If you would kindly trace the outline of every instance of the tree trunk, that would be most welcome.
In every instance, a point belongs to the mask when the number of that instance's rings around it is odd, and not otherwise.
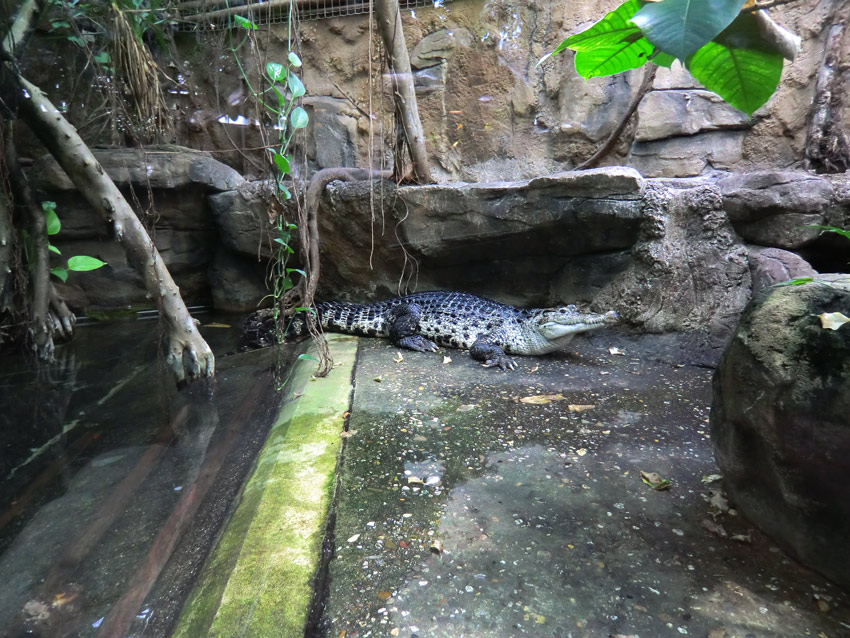
[[[841,97],[835,93],[841,90],[840,77],[841,49],[847,28],[846,20],[850,20],[850,10],[845,8],[840,15],[833,15],[832,25],[828,30],[822,62],[817,78],[805,151],[805,168],[828,172],[842,172],[850,168],[850,136],[841,127],[840,120],[835,112],[836,102]]]
[[[80,192],[97,212],[112,225],[115,237],[123,246],[131,262],[142,276],[149,295],[157,301],[166,324],[168,352],[167,362],[179,382],[214,375],[214,357],[210,348],[201,336],[155,246],[131,207],[72,126],[46,97],[40,89],[9,69],[7,75],[16,83],[18,113],[54,157]]]
[[[396,105],[412,159],[414,179],[419,183],[434,183],[429,169],[424,135],[418,109],[409,57],[403,32],[400,12],[397,0],[375,0],[374,4],[378,25],[388,55]],[[402,178],[403,172],[396,167],[396,178]],[[397,157],[397,164],[402,159]]]
[[[13,142],[14,128],[10,125],[5,146],[5,162],[9,175],[9,181],[17,209],[23,212],[26,219],[26,227],[31,239],[32,254],[28,255],[30,272],[31,310],[29,320],[29,331],[33,347],[40,359],[52,361],[54,347],[53,338],[53,322],[49,315],[49,304],[51,291],[48,240],[45,214],[36,204],[32,197],[26,178],[21,170]]]

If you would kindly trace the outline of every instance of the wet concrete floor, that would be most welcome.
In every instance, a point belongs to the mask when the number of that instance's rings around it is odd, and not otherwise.
[[[711,369],[698,363],[705,358],[686,340],[626,337],[610,331],[576,338],[569,353],[519,359],[519,369],[508,373],[482,367],[460,351],[444,350],[434,355],[400,351],[381,340],[361,340],[354,379],[355,389],[343,455],[322,607],[311,634],[333,638],[380,636],[475,638],[522,636],[648,638],[689,635],[712,638],[829,637],[850,636],[849,596],[787,556],[724,501],[708,434]],[[657,490],[640,476],[643,471],[649,481],[668,480],[670,489]]]

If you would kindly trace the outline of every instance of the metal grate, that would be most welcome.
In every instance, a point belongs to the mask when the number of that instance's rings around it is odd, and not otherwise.
[[[294,6],[294,16],[301,20],[316,20],[369,13],[371,0],[270,0],[266,1],[214,0],[191,0],[177,3],[173,7],[179,29],[185,31],[201,31],[225,28],[234,15],[239,15],[257,24],[279,23],[288,21],[290,8]],[[399,0],[400,9],[404,10],[440,7],[452,0]]]

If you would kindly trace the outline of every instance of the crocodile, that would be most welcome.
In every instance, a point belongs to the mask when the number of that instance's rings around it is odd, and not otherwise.
[[[503,370],[515,369],[518,365],[509,355],[540,355],[563,349],[576,334],[608,326],[618,321],[617,313],[611,310],[603,314],[582,313],[573,305],[532,309],[509,306],[463,292],[422,292],[369,304],[360,304],[337,301],[322,302],[316,305],[317,319],[324,330],[361,336],[389,338],[396,347],[423,352],[435,352],[439,346],[468,349],[472,358],[488,367],[495,366]],[[307,333],[307,316],[302,313],[293,317],[286,336],[299,336]]]

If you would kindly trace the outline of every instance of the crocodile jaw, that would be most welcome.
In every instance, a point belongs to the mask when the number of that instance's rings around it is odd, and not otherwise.
[[[559,346],[565,345],[576,334],[597,329],[617,323],[619,318],[616,312],[610,311],[603,314],[580,313],[572,306],[544,312],[540,318],[537,328],[541,336],[548,341],[555,343]]]

